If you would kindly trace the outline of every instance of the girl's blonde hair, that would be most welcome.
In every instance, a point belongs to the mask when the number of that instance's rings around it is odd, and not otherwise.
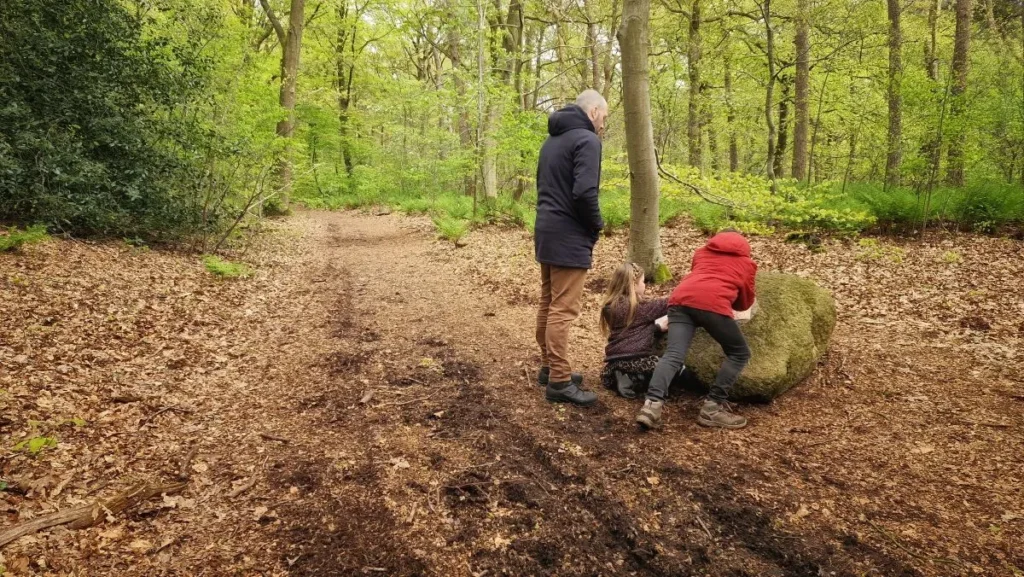
[[[629,306],[626,322],[626,327],[632,323],[638,304],[638,298],[636,292],[637,281],[644,276],[643,268],[634,263],[626,262],[616,268],[612,275],[607,289],[601,301],[600,328],[603,335],[607,337],[611,331],[611,320],[612,306],[620,299],[628,300]]]

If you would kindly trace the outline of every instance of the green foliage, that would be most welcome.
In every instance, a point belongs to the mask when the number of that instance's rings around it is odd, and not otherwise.
[[[894,263],[901,263],[905,256],[905,252],[902,248],[883,243],[874,238],[863,238],[858,241],[858,246],[862,249],[858,252],[857,259],[864,261],[886,261]]]
[[[727,226],[729,222],[727,210],[721,206],[700,201],[690,206],[688,211],[692,219],[694,226],[706,234],[712,234],[716,233]]]
[[[14,444],[13,451],[22,451],[32,456],[36,456],[45,449],[54,448],[57,446],[57,440],[55,437],[35,436]]]
[[[441,218],[450,221],[467,221],[472,218],[473,208],[473,202],[472,198],[460,195],[446,195],[436,199],[432,212],[435,217]]]
[[[401,212],[408,215],[422,215],[429,214],[433,208],[431,203],[428,199],[422,198],[407,198],[397,202],[396,208]]]
[[[154,20],[142,17],[118,0],[5,0],[0,11],[0,220],[42,222],[80,233],[166,236],[200,226],[202,211],[191,196],[204,171],[203,152],[211,149],[211,131],[184,109],[204,95],[209,64],[197,37],[169,38],[146,26]],[[199,10],[196,16],[218,18],[211,11]]]
[[[605,195],[599,200],[602,217],[605,223],[605,232],[611,232],[626,227],[630,221],[630,207],[628,195],[611,193]]]
[[[252,275],[252,269],[247,265],[243,263],[237,263],[226,261],[215,255],[207,255],[203,257],[203,262],[207,271],[216,276],[222,278],[246,278]]]
[[[24,230],[20,230],[16,228],[9,229],[6,235],[0,235],[0,252],[14,251],[25,245],[41,242],[49,238],[45,225],[34,225]]]
[[[452,242],[455,246],[459,246],[459,242],[469,231],[469,222],[449,216],[435,217],[433,221],[435,225],[439,238]]]
[[[904,228],[919,227],[923,225],[962,224],[981,232],[993,232],[1003,226],[1024,224],[1024,188],[996,182],[986,181],[971,184],[961,189],[938,187],[930,196],[904,187],[883,190],[881,186],[869,184],[851,185],[847,202],[858,203],[871,211],[879,223],[887,227]]]
[[[942,256],[942,262],[949,264],[959,264],[963,262],[963,257],[959,252],[955,251],[945,251]]]
[[[527,208],[524,213],[523,218],[523,225],[526,230],[532,235],[535,231],[536,219],[536,212],[535,208]]]

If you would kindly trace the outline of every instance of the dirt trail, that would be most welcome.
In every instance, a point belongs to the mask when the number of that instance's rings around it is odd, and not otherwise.
[[[481,242],[502,254],[498,259],[434,242],[419,221],[345,213],[299,213],[247,258],[261,271],[252,281],[213,282],[187,258],[170,254],[138,254],[121,247],[54,247],[0,264],[7,277],[0,351],[18,355],[14,363],[0,357],[0,382],[24,408],[8,425],[12,439],[27,432],[30,418],[59,428],[60,447],[35,457],[4,454],[3,478],[20,478],[27,495],[7,495],[9,522],[123,487],[134,477],[172,477],[183,467],[192,474],[188,492],[101,527],[72,533],[60,530],[15,542],[3,552],[16,574],[229,575],[667,575],[754,576],[1011,574],[1024,560],[1010,545],[1020,531],[1015,518],[952,542],[975,498],[937,513],[905,486],[934,487],[943,469],[909,468],[900,482],[882,478],[893,469],[878,441],[899,435],[877,411],[854,406],[845,366],[834,358],[791,401],[746,409],[756,426],[734,433],[701,430],[692,423],[696,397],[674,401],[666,432],[644,436],[631,424],[637,405],[600,391],[601,405],[588,410],[547,404],[533,379],[537,357],[532,339],[533,270],[528,264],[528,243],[513,234],[497,233]],[[597,382],[593,329],[580,329],[576,345],[591,384]],[[997,517],[1019,492],[1010,476],[991,499]],[[991,430],[972,431],[972,447],[988,455]],[[805,419],[804,429],[790,424],[814,409],[827,412],[825,421]],[[69,283],[79,283],[86,307],[74,309]],[[80,414],[90,425],[70,428],[52,424]],[[852,431],[869,440],[852,447],[838,438]],[[102,361],[81,350],[104,349],[119,357]],[[1020,452],[1019,440],[1003,453],[1011,462]],[[127,392],[147,399],[141,402],[115,402]],[[899,529],[908,518],[918,523],[916,532]],[[592,325],[592,302],[580,325]],[[50,317],[56,331],[36,330]],[[32,382],[46,390],[46,398],[32,392]]]

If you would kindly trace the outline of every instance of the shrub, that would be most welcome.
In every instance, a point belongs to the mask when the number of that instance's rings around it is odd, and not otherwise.
[[[215,255],[207,255],[203,257],[204,265],[209,272],[221,278],[245,278],[251,276],[252,272],[250,267],[242,263],[235,263],[223,260]]]
[[[461,220],[449,217],[442,217],[440,218],[434,218],[434,222],[439,238],[450,241],[458,248],[459,242],[469,231],[469,224],[466,220]]]
[[[630,220],[630,208],[628,195],[616,194],[613,193],[608,195],[600,201],[601,214],[605,224],[605,228],[606,234],[629,225]]]
[[[535,208],[529,208],[524,212],[523,219],[523,226],[532,236],[535,230],[536,220],[536,212]]]
[[[419,215],[428,214],[432,208],[432,204],[428,199],[422,198],[407,198],[396,203],[395,208],[401,212],[408,215]]]
[[[447,218],[451,220],[460,220],[464,221],[468,220],[472,217],[473,209],[473,199],[466,196],[446,195],[437,199],[434,205],[433,211],[434,215],[440,218]]]
[[[145,21],[120,0],[62,1],[4,0],[0,18],[0,153],[0,220],[59,224],[62,229],[82,234],[175,237],[204,225],[199,190],[218,141],[216,132],[195,109],[202,110],[207,94],[210,63],[201,46],[204,39],[185,34],[165,35],[145,27]],[[204,18],[210,11],[197,7],[197,13],[183,18]],[[216,17],[210,17],[209,31],[217,28]]]
[[[729,221],[726,208],[721,206],[701,201],[692,205],[688,211],[696,227],[706,234],[713,234],[726,227]]]
[[[16,227],[8,231],[7,235],[0,236],[0,252],[13,251],[18,249],[24,245],[37,243],[49,238],[45,225],[35,225],[23,230],[18,230]]]

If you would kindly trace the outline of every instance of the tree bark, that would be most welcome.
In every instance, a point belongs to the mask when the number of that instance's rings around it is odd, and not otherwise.
[[[938,59],[937,52],[938,30],[938,23],[942,0],[929,0],[929,7],[928,22],[930,33],[929,41],[925,45],[925,65],[928,77],[934,82],[938,82]]]
[[[469,121],[469,109],[467,101],[467,88],[465,79],[462,74],[461,41],[460,27],[461,19],[456,11],[457,7],[454,2],[450,2],[448,11],[449,21],[447,43],[448,47],[447,54],[452,63],[452,72],[458,101],[456,105],[458,109],[458,128],[461,150],[466,151],[475,149]],[[475,170],[464,176],[463,183],[464,195],[476,198],[476,179]]]
[[[594,0],[583,0],[584,11],[587,21],[587,30],[586,34],[587,42],[590,52],[590,56],[591,88],[599,92],[603,92],[602,80],[603,78],[603,71],[600,60],[601,47],[599,45],[597,35],[597,23],[594,18],[593,9]]]
[[[700,29],[701,19],[700,0],[693,0],[690,13],[688,45],[689,97],[687,127],[689,162],[690,166],[701,169],[702,165],[701,112],[701,79],[700,68],[702,52]]]
[[[887,141],[887,156],[885,176],[885,186],[887,190],[900,184],[900,174],[902,158],[902,118],[901,83],[903,71],[901,54],[902,46],[901,21],[901,8],[898,0],[887,0],[888,17],[890,26],[889,33],[888,113],[889,117]]]
[[[291,139],[294,133],[297,78],[300,61],[302,36],[304,25],[304,10],[305,0],[292,0],[289,16],[289,26],[286,31],[266,0],[258,0],[268,16],[282,46],[281,77],[279,104],[286,112],[286,117],[278,122],[276,132],[279,137],[286,139],[285,152],[278,164],[278,174],[283,204],[288,204],[292,183],[292,174],[291,163],[288,157]]]
[[[956,0],[956,22],[953,57],[951,71],[953,78],[951,93],[952,99],[950,112],[957,134],[951,139],[947,159],[948,164],[947,181],[954,186],[963,186],[965,181],[964,170],[964,159],[965,127],[962,125],[966,111],[965,94],[967,87],[969,64],[970,29],[972,12],[972,0]]]
[[[727,110],[727,120],[729,143],[729,171],[734,172],[739,171],[739,158],[738,141],[735,124],[736,120],[735,106],[733,101],[732,72],[731,58],[729,56],[728,49],[726,49],[726,54],[724,58],[724,87]]]
[[[650,0],[624,0],[622,23],[617,33],[622,59],[623,89],[627,153],[630,172],[631,209],[628,254],[631,261],[641,265],[648,276],[657,278],[658,269],[663,266],[659,235],[659,185],[651,119],[648,54],[649,46],[648,34],[650,13]]]
[[[771,0],[763,0],[760,6],[766,31],[766,47],[769,77],[767,82],[764,111],[768,132],[766,162],[766,172],[771,185],[772,195],[777,191],[776,175],[774,169],[775,148],[777,135],[775,122],[773,117],[774,91],[776,79],[776,69],[774,39],[774,31],[771,20]]]
[[[785,176],[784,162],[788,141],[789,106],[790,98],[790,81],[785,77],[781,82],[782,88],[782,94],[778,104],[778,121],[777,142],[775,151],[773,172],[776,178]]]
[[[807,180],[808,164],[809,109],[810,71],[810,55],[811,51],[809,35],[809,22],[810,0],[797,0],[797,24],[795,41],[796,59],[795,88],[795,119],[793,139],[793,149],[792,176],[799,181]]]
[[[617,63],[616,54],[613,49],[613,45],[615,33],[618,28],[619,8],[619,0],[612,0],[611,15],[611,19],[608,36],[604,50],[603,77],[603,87],[611,87]]]
[[[336,52],[339,112],[339,133],[343,159],[347,174],[351,177],[354,167],[351,144],[349,134],[349,112],[352,96],[354,61],[355,26],[348,26],[348,0],[339,0],[337,13],[339,21]]]

